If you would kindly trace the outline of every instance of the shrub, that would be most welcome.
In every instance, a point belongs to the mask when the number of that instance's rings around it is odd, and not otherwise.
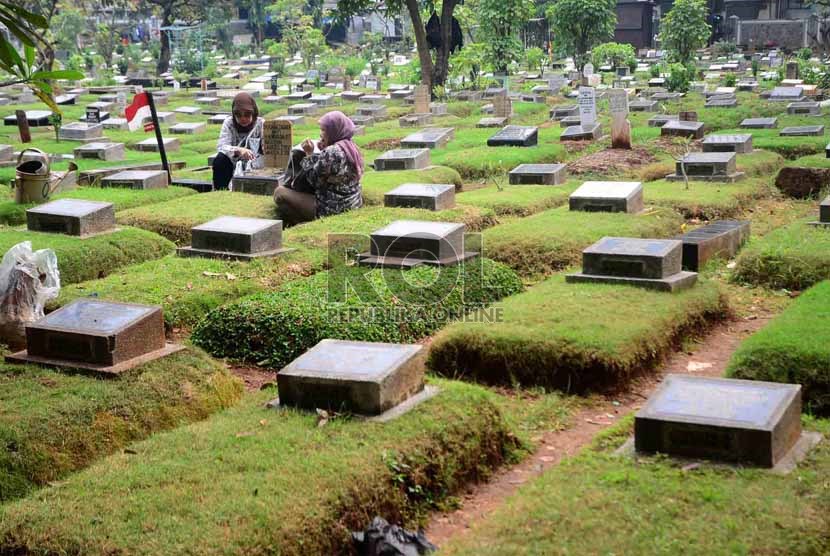
[[[596,46],[592,51],[592,61],[596,69],[603,65],[609,64],[615,68],[620,67],[631,66],[632,62],[636,68],[636,59],[634,49],[632,45],[624,43],[608,42]]]
[[[728,87],[733,87],[735,86],[737,82],[737,78],[735,74],[733,73],[728,73],[724,78],[724,85]]]
[[[659,64],[655,64],[649,67],[649,73],[652,78],[657,78],[660,76],[661,68]]]
[[[193,342],[213,355],[279,368],[285,365],[324,338],[389,342],[413,342],[432,334],[450,320],[459,318],[469,311],[520,291],[523,286],[517,275],[505,266],[486,259],[476,258],[466,263],[451,267],[419,267],[407,271],[345,266],[288,283],[276,292],[255,295],[213,310],[195,329],[192,338]]]
[[[690,84],[694,78],[695,70],[693,67],[687,67],[679,63],[673,63],[669,65],[669,75],[666,83],[669,90],[673,92],[689,92]]]
[[[734,354],[727,369],[727,375],[736,378],[798,384],[802,385],[802,400],[807,410],[826,415],[830,412],[830,282],[824,281],[808,290],[780,315],[762,329],[744,341]]]

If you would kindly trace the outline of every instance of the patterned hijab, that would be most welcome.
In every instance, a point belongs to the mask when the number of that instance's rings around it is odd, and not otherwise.
[[[257,122],[258,116],[258,108],[252,96],[246,92],[239,92],[234,98],[232,104],[233,122],[237,131],[241,133],[248,133],[253,129]],[[251,122],[248,126],[244,126],[240,125],[236,118],[236,111],[250,111],[253,115]]]
[[[339,111],[332,111],[324,115],[319,121],[320,126],[325,132],[330,145],[338,145],[344,152],[347,159],[351,163],[355,170],[359,179],[363,176],[363,170],[364,160],[359,148],[352,139],[355,130],[355,126],[351,119]]]

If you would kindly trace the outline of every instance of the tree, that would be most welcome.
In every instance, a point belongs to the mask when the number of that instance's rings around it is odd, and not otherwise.
[[[532,0],[480,0],[479,9],[479,17],[481,34],[480,39],[486,45],[487,56],[496,71],[506,73],[510,63],[521,60],[523,52],[523,45],[518,36],[518,31],[529,19],[533,13],[534,7]]]
[[[525,50],[525,58],[527,66],[529,70],[538,70],[540,75],[543,73],[543,69],[547,58],[545,53],[540,47],[533,47]]]
[[[573,56],[576,67],[581,72],[588,59],[587,55],[593,46],[609,39],[613,36],[616,23],[616,0],[558,0],[547,9],[547,16],[551,23],[555,43],[559,43],[569,55]]]
[[[427,38],[426,30],[421,10],[421,2],[417,0],[387,0],[383,3],[379,3],[374,0],[337,0],[337,8],[334,14],[335,20],[342,23],[346,22],[353,16],[364,13],[381,10],[387,15],[396,14],[406,10],[412,23],[419,63],[421,70],[421,83],[431,88],[444,85],[449,71],[449,61],[452,44],[452,27],[453,15],[455,8],[462,0],[442,0],[440,7],[440,23],[439,36],[440,44],[432,54]]]
[[[478,89],[480,78],[485,62],[485,45],[478,43],[469,43],[451,57],[450,61],[453,73],[462,77],[462,79],[469,77],[472,89]]]
[[[81,37],[88,29],[87,20],[83,11],[73,6],[62,6],[59,12],[53,19],[50,25],[50,30],[54,38],[54,46],[59,49],[67,50],[71,55],[81,50],[81,45],[80,41]]]
[[[636,67],[636,57],[633,45],[613,42],[608,42],[599,45],[592,49],[592,64],[597,67],[608,64],[615,68],[620,67],[632,66]]]
[[[696,50],[705,46],[711,33],[711,27],[707,22],[707,11],[706,0],[676,0],[672,8],[663,19],[660,39],[664,48],[668,51],[670,60],[685,64],[691,63]]]
[[[224,8],[227,14],[231,9],[231,3],[227,0],[146,0],[151,4],[156,6],[161,13],[161,27],[169,27],[177,20],[181,20],[187,24],[203,21],[211,7],[218,8]],[[168,33],[162,31],[160,39],[161,46],[157,64],[158,75],[169,70],[170,64],[170,43]]]
[[[830,17],[830,0],[805,0],[805,6],[813,9],[813,13],[808,20],[808,35],[815,41],[822,53],[826,56],[830,51],[830,26],[827,22]]]
[[[307,27],[304,31],[301,42],[301,54],[306,68],[316,68],[316,61],[317,57],[325,53],[327,49],[325,38],[321,31],[317,28]]]
[[[255,43],[259,47],[261,47],[263,39],[265,25],[266,23],[266,9],[265,0],[246,0],[248,7],[248,20],[249,24],[252,29]]]

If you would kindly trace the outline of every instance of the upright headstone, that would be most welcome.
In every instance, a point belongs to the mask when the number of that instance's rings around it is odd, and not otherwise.
[[[98,107],[90,106],[86,106],[86,122],[89,123],[96,123],[94,124],[100,123],[100,119],[101,109]]]
[[[611,126],[612,148],[625,149],[631,149],[631,131],[630,124],[627,119],[628,109],[628,93],[623,89],[612,89],[606,94],[609,101],[612,118]]]
[[[512,100],[506,95],[498,95],[493,98],[493,115],[497,118],[510,118],[512,113]]]
[[[273,168],[287,168],[290,154],[293,143],[293,126],[290,121],[282,120],[266,120],[263,124],[263,149],[265,166]]]
[[[125,91],[119,91],[116,96],[116,98],[118,109],[118,114],[123,116],[127,103],[127,96]]]
[[[425,85],[419,85],[415,87],[414,94],[414,112],[417,114],[425,114],[430,113],[430,94],[429,87]]]
[[[31,143],[31,135],[28,120],[25,111],[21,110],[17,110],[15,113],[20,139],[22,143]]]
[[[786,63],[786,79],[799,79],[799,66],[797,61],[791,61]]]
[[[595,89],[592,87],[580,87],[578,101],[580,122],[583,127],[589,128],[593,127],[597,120],[596,113],[596,102]]]

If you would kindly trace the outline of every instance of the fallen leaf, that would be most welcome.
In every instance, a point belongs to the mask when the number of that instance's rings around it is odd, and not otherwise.
[[[687,372],[699,372],[713,367],[713,363],[704,362],[700,362],[690,361],[687,365]]]
[[[261,426],[265,426],[267,424],[267,420],[265,419],[263,419],[259,421],[259,423]]]

